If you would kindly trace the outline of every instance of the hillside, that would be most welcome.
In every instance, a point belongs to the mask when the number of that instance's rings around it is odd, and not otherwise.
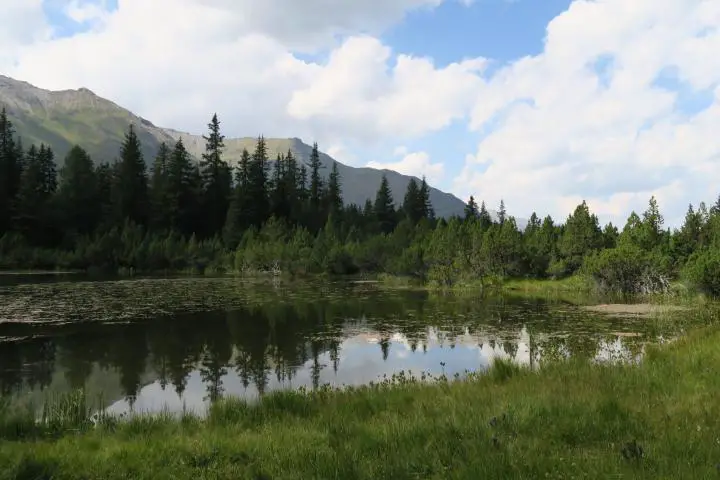
[[[411,177],[389,170],[381,170],[364,167],[353,167],[337,162],[343,185],[342,189],[345,202],[363,205],[368,198],[373,199],[380,183],[382,173],[386,174],[390,186],[396,203],[400,203]],[[278,153],[284,154],[290,149],[297,158],[308,162],[312,147],[297,138],[266,138],[270,158],[274,159]],[[453,195],[431,187],[430,198],[438,216],[449,216],[455,214],[462,214],[465,206],[463,202]],[[253,152],[257,138],[245,137],[224,140],[226,147],[225,151],[228,158],[235,159],[240,158],[243,149]],[[166,129],[165,131],[175,139],[181,138],[188,149],[194,156],[199,157],[204,150],[205,144],[202,136]],[[328,174],[335,160],[327,154],[321,152],[320,156],[323,167],[323,175]]]
[[[129,123],[135,123],[146,158],[149,163],[162,142],[172,143],[181,137],[191,153],[198,159],[204,148],[204,141],[201,135],[193,135],[159,127],[116,104],[95,94],[86,88],[76,90],[50,91],[38,88],[26,82],[19,81],[0,75],[0,106],[6,107],[18,133],[26,143],[45,143],[51,145],[56,153],[59,166],[72,145],[79,144],[85,148],[96,161],[111,161],[116,158],[125,132]],[[374,199],[382,174],[386,174],[396,203],[400,203],[411,177],[392,171],[353,167],[337,162],[343,183],[343,192],[346,203],[364,204],[367,199]],[[465,203],[453,195],[431,187],[430,198],[438,216],[448,216],[462,213]],[[290,149],[301,160],[308,161],[311,147],[297,138],[267,138],[271,158]],[[232,163],[236,162],[243,148],[253,151],[256,138],[226,138],[226,159]],[[322,152],[323,174],[327,174],[335,160]]]

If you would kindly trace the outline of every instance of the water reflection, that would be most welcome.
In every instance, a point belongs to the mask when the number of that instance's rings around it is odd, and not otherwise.
[[[111,411],[190,408],[199,411],[212,400],[226,394],[254,397],[275,389],[305,386],[312,389],[326,383],[337,385],[363,384],[400,371],[455,374],[485,368],[494,356],[506,357],[534,367],[544,359],[577,356],[600,361],[641,356],[645,344],[664,332],[643,330],[641,335],[627,335],[648,324],[634,324],[625,319],[608,319],[546,300],[507,298],[473,299],[431,297],[423,293],[385,293],[343,285],[308,298],[245,295],[243,308],[234,303],[226,310],[148,316],[126,323],[55,323],[35,325],[6,323],[0,335],[0,393],[25,401],[40,401],[45,393],[85,387],[91,396],[102,391]]]

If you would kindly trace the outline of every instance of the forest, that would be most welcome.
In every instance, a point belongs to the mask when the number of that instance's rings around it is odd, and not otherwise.
[[[358,205],[343,203],[342,181],[335,165],[324,173],[316,143],[307,164],[295,158],[291,151],[270,160],[263,136],[259,137],[253,152],[244,151],[238,160],[223,157],[224,140],[217,115],[209,121],[205,152],[198,163],[190,156],[182,142],[161,146],[151,163],[142,157],[140,140],[130,124],[116,160],[92,159],[80,145],[71,148],[58,172],[54,153],[48,145],[23,145],[5,108],[0,113],[0,269],[48,269],[120,272],[195,272],[253,274],[265,272],[297,276],[317,274],[378,274],[411,278],[434,286],[491,285],[508,278],[559,279],[579,274],[590,279],[599,290],[629,294],[668,292],[676,280],[713,296],[720,293],[720,199],[711,207],[690,205],[680,229],[666,229],[657,201],[652,197],[644,213],[631,212],[624,227],[601,225],[584,200],[563,222],[532,212],[527,227],[522,231],[501,201],[496,218],[491,217],[484,202],[469,198],[464,216],[435,219],[426,181],[411,180],[402,199],[395,200],[384,176],[373,201]]]

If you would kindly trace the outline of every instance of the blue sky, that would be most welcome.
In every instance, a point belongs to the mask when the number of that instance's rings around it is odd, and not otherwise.
[[[89,30],[91,27],[91,22],[87,21],[78,22],[68,15],[68,7],[72,2],[65,0],[43,0],[42,5],[43,11],[47,19],[53,30],[53,36],[56,38],[70,37],[76,34]],[[75,3],[80,7],[90,5],[95,5],[108,12],[116,11],[118,7],[118,0],[79,0]]]
[[[202,134],[209,117],[217,111],[228,136],[294,136],[313,142],[345,164],[393,169],[408,174],[428,176],[432,184],[465,200],[471,195],[496,207],[502,198],[510,212],[525,219],[533,210],[562,219],[584,199],[602,220],[623,224],[631,210],[644,210],[651,195],[656,196],[670,226],[679,224],[689,203],[713,202],[720,184],[720,137],[716,134],[720,114],[720,3],[713,0],[631,0],[584,0],[371,0],[330,4],[325,0],[235,0],[44,0],[41,11],[25,0],[9,0],[11,7],[0,20],[1,72],[47,89],[86,87],[160,125]]]

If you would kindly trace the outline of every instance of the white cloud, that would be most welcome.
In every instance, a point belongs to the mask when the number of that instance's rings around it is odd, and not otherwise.
[[[349,36],[330,52],[328,63],[304,62],[290,50],[299,44],[320,46],[337,34],[379,29],[397,20],[410,8],[433,8],[443,0],[372,0],[365,2],[334,2],[315,0],[300,3],[287,0],[250,1],[208,0],[120,0],[118,10],[103,15],[78,3],[67,11],[79,20],[102,20],[90,31],[66,38],[34,42],[18,51],[15,65],[10,61],[0,65],[0,71],[45,88],[58,89],[86,87],[160,125],[201,133],[212,113],[217,111],[227,135],[247,135],[298,136],[325,145],[362,143],[377,144],[386,139],[419,136],[439,128],[469,112],[468,95],[475,94],[480,83],[474,72],[484,63],[474,59],[436,69],[430,60],[396,55],[378,40],[367,35]]]
[[[720,183],[720,137],[715,132],[720,121],[720,103],[717,89],[713,106],[693,116],[678,111],[678,93],[653,85],[656,78],[668,67],[676,69],[680,80],[699,90],[716,87],[720,84],[720,56],[710,53],[720,51],[720,3],[715,0],[601,0],[577,1],[548,25],[544,53],[521,59],[501,69],[488,80],[476,102],[470,127],[485,134],[455,185],[462,194],[475,194],[495,205],[501,197],[515,214],[551,213],[561,221],[584,197],[601,218],[624,222],[631,209],[643,210],[654,193],[672,224],[682,217],[689,201],[712,200]],[[598,58],[612,58],[608,85],[604,85],[593,69]]]
[[[562,220],[583,197],[602,218],[623,223],[630,209],[644,209],[648,198],[655,193],[670,223],[682,217],[689,201],[714,200],[720,180],[720,135],[720,55],[720,3],[716,0],[578,0],[548,25],[544,52],[513,61],[490,76],[483,73],[487,61],[473,58],[438,68],[431,59],[402,55],[373,37],[415,8],[433,8],[445,0],[369,0],[362,2],[271,0],[119,0],[119,10],[108,14],[83,2],[69,2],[65,13],[79,22],[91,22],[93,30],[64,39],[50,39],[52,29],[43,21],[41,0],[6,0],[0,20],[0,72],[51,89],[87,87],[158,124],[199,133],[216,110],[227,135],[295,136],[318,141],[323,149],[342,160],[356,164],[359,145],[371,149],[423,136],[471,115],[471,134],[479,137],[478,151],[468,157],[453,190],[461,199],[472,195],[495,206],[502,197],[511,213],[525,217],[533,210]],[[716,90],[713,106],[693,116],[677,110],[678,93],[654,86],[656,76],[673,68],[687,89]],[[397,162],[370,164],[427,177],[435,184],[446,173],[443,163],[432,163],[427,153],[396,149]],[[301,50],[328,53],[326,62],[309,62],[292,53]],[[597,61],[610,59],[608,70],[600,79],[593,70]]]
[[[107,0],[91,1],[71,0],[62,10],[68,18],[79,24],[84,24],[88,23],[97,27],[109,18],[110,14],[107,7]]]
[[[486,65],[482,59],[467,60],[438,69],[434,67],[431,60],[399,55],[394,68],[388,74],[388,62],[391,58],[391,50],[377,39],[370,37],[353,37],[331,54],[327,66],[318,70],[311,84],[294,92],[287,110],[295,118],[309,122],[326,131],[341,134],[346,131],[354,131],[362,140],[371,141],[392,132],[393,137],[410,138],[447,127],[453,120],[464,117],[469,110],[467,100],[477,94],[482,84],[478,74]]]
[[[49,37],[51,30],[44,20],[42,6],[42,0],[4,0],[0,17],[0,53],[0,66],[13,63],[20,47],[30,44]]]
[[[419,178],[426,176],[428,183],[435,185],[443,179],[444,175],[444,167],[442,163],[432,163],[429,154],[423,151],[407,153],[406,147],[397,147],[395,153],[404,157],[396,162],[385,163],[374,161],[369,162],[366,166],[372,168],[393,170],[402,174],[415,176]]]

